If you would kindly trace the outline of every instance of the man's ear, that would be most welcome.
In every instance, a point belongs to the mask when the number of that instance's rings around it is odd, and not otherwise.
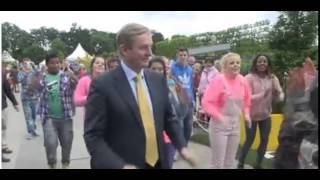
[[[126,44],[122,44],[119,46],[120,54],[123,54],[125,56],[128,50],[128,48],[124,45]]]

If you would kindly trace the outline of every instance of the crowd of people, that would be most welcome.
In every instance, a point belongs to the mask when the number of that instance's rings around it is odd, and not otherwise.
[[[205,117],[209,122],[209,136],[211,151],[211,160],[210,167],[216,169],[229,169],[236,168],[236,156],[240,140],[240,115],[244,114],[246,139],[239,156],[238,168],[244,168],[245,160],[255,138],[257,127],[260,131],[260,143],[254,168],[260,168],[266,152],[271,126],[272,101],[284,101],[285,95],[278,78],[273,72],[270,58],[264,54],[259,54],[253,59],[250,73],[244,76],[240,74],[241,58],[239,54],[230,52],[220,58],[208,57],[201,61],[190,55],[187,48],[178,48],[175,60],[170,60],[166,57],[153,55],[151,49],[153,43],[151,31],[143,25],[132,23],[124,26],[118,33],[116,39],[119,57],[108,61],[101,56],[95,56],[91,61],[89,73],[86,73],[82,66],[77,76],[65,60],[62,64],[56,53],[49,52],[45,60],[46,65],[37,69],[29,58],[23,58],[21,71],[11,73],[12,90],[4,69],[2,75],[2,153],[7,154],[12,153],[5,140],[8,120],[6,96],[10,99],[17,111],[19,111],[19,105],[12,91],[16,92],[21,91],[21,99],[27,130],[27,139],[38,138],[36,118],[39,114],[43,130],[44,144],[48,166],[54,170],[57,166],[57,147],[61,145],[62,168],[69,168],[73,137],[73,124],[76,106],[84,108],[84,140],[91,159],[91,168],[112,168],[135,169],[172,168],[175,158],[178,154],[195,168],[198,163],[188,147],[193,127],[193,116],[197,95],[205,112]],[[318,83],[317,72],[310,58],[306,58],[304,67],[290,71],[289,78],[285,117],[279,136],[279,146],[275,160],[275,168],[299,168],[298,164],[300,148],[304,148],[303,152],[308,152],[308,147],[318,148],[317,143],[318,118],[317,113],[317,91]],[[2,162],[9,162],[10,159],[2,155]],[[304,159],[305,168],[311,168],[307,165],[308,158]],[[312,163],[318,157],[312,153]]]

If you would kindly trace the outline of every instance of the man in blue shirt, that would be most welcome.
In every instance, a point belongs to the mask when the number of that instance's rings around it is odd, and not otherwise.
[[[191,136],[192,129],[193,115],[194,99],[193,95],[192,74],[192,70],[191,66],[189,66],[187,61],[188,57],[188,49],[184,48],[179,48],[177,54],[177,58],[176,62],[172,65],[171,72],[172,77],[176,82],[180,84],[182,88],[179,93],[180,93],[181,100],[180,101],[184,102],[182,105],[187,106],[188,110],[187,110],[182,122],[181,123],[183,127],[184,135],[186,142],[188,142]]]

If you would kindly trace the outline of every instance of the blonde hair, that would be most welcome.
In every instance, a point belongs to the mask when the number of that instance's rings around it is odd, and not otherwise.
[[[134,37],[146,33],[151,33],[151,31],[146,27],[142,25],[135,23],[129,23],[122,27],[118,33],[117,32],[116,39],[117,47],[119,50],[120,45],[124,44],[125,45],[130,48],[131,48],[132,45],[134,41]]]
[[[235,58],[240,60],[241,62],[241,58],[239,54],[231,52],[230,52],[226,54],[221,58],[220,62],[221,68],[221,72],[223,73],[225,72],[228,60],[231,59]]]

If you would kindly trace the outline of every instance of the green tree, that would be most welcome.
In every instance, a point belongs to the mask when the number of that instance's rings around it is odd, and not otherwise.
[[[32,36],[28,33],[12,23],[6,22],[2,24],[2,50],[6,50],[16,59],[21,60],[23,57],[23,50],[32,45],[33,41],[34,41]]]
[[[188,37],[179,37],[169,40],[162,41],[157,43],[156,45],[156,49],[155,53],[158,55],[162,55],[167,57],[170,58],[175,58],[177,50],[180,47],[184,47],[189,48],[193,47],[192,39]]]
[[[300,66],[304,57],[308,55],[314,56],[316,54],[314,50],[318,45],[317,36],[318,38],[318,12],[314,11],[283,11],[279,17],[278,22],[274,25],[273,30],[269,33],[270,42],[269,42],[274,54],[274,60],[275,70],[283,72],[288,70],[288,69],[296,66]]]
[[[38,44],[35,43],[30,46],[24,49],[23,49],[22,53],[22,57],[27,57],[29,58],[36,64],[40,63],[45,57],[46,52],[45,51],[43,48],[38,45]]]
[[[51,50],[57,52],[58,55],[60,60],[63,60],[64,59],[66,55],[66,51],[65,44],[60,38],[58,38],[54,39],[51,43]]]
[[[59,38],[59,31],[57,29],[53,28],[42,27],[38,29],[33,29],[31,30],[31,34],[33,37],[35,42],[39,44],[39,45],[45,49],[49,49],[50,45],[50,41],[51,43],[54,39]]]
[[[58,51],[61,51],[64,55],[66,52],[65,43],[59,38],[54,39],[51,43],[51,49]]]
[[[153,33],[152,38],[153,42],[152,51],[155,52],[156,50],[156,43],[164,40],[164,38],[162,34],[162,33],[156,31],[152,31],[152,35]]]
[[[87,51],[91,54],[101,54],[104,52],[114,52],[116,48],[115,45],[115,34],[113,33],[109,33],[101,31],[93,30],[91,30],[90,33],[91,34],[90,39],[90,47]]]
[[[83,29],[75,23],[73,23],[69,31],[70,32],[61,32],[60,36],[62,41],[65,42],[67,55],[68,54],[71,54],[75,49],[79,42],[81,44],[84,49],[85,50],[87,51],[94,48],[90,47],[90,31],[87,29]],[[92,53],[91,51],[90,53]]]

